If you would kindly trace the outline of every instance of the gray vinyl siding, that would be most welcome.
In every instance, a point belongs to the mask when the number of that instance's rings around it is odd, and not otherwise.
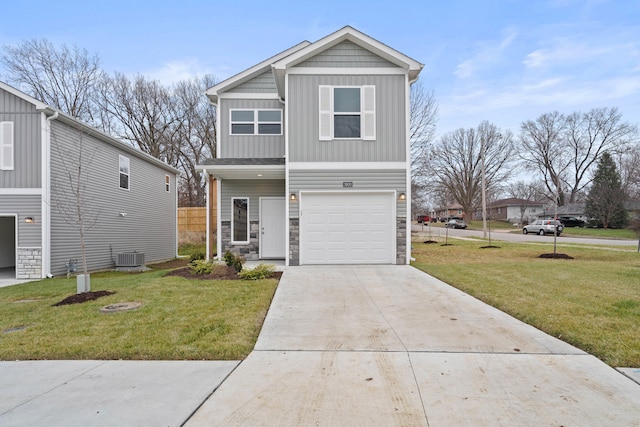
[[[390,190],[394,190],[398,192],[407,192],[406,183],[406,172],[401,170],[305,170],[291,170],[289,174],[289,192],[298,193],[305,191],[333,191],[348,192]],[[407,211],[407,202],[396,201],[396,217],[406,217]],[[289,204],[289,218],[299,218],[299,204],[293,202]],[[353,188],[343,188],[343,182],[353,182]]]
[[[145,262],[174,258],[176,253],[176,182],[175,175],[132,154],[90,136],[83,135],[82,152],[85,159],[91,159],[90,164],[83,164],[88,171],[83,181],[86,187],[88,213],[87,219],[96,223],[85,235],[88,270],[108,269],[115,266],[115,260],[118,253],[132,251],[145,252]],[[62,207],[60,200],[68,200],[70,194],[64,190],[69,187],[63,160],[70,165],[78,164],[76,156],[79,152],[78,131],[58,121],[52,122],[51,177],[52,206],[51,211],[51,272],[55,275],[65,274],[65,263],[71,258],[76,258],[81,264],[81,252],[78,228],[75,224],[68,224],[65,218],[70,216]],[[130,160],[130,190],[119,189],[119,153]],[[165,192],[165,175],[170,175],[170,192]],[[127,216],[119,216],[122,211]]]
[[[316,55],[312,58],[297,65],[299,67],[397,67],[394,64],[349,41],[344,41]]]
[[[231,89],[227,92],[234,93],[276,93],[277,91],[274,77],[270,69],[250,80]]]
[[[284,180],[221,180],[221,205],[218,211],[222,221],[231,221],[231,199],[237,197],[249,197],[249,221],[259,221],[259,197],[285,197],[285,184]]]
[[[274,158],[283,157],[285,152],[284,137],[285,122],[284,111],[284,107],[277,99],[265,100],[224,99],[220,101],[220,117],[221,143],[220,158]],[[282,126],[283,135],[230,135],[230,109],[278,109],[282,110],[283,123]]]
[[[17,214],[18,234],[16,243],[18,247],[41,247],[42,222],[41,195],[0,195],[0,216]],[[34,223],[26,223],[25,218],[30,216],[34,218]]]
[[[406,128],[405,75],[340,75],[334,76],[312,75],[290,75],[288,87],[289,162],[389,161],[396,162],[406,160]],[[376,141],[350,140],[319,141],[319,108],[318,89],[320,85],[351,86],[374,85],[376,96]]]
[[[0,122],[8,121],[14,123],[14,170],[0,170],[0,188],[41,188],[41,175],[42,171],[41,162],[41,113],[36,110],[34,105],[0,88]]]

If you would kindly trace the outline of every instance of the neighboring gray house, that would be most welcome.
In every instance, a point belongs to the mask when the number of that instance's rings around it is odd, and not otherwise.
[[[133,252],[144,253],[146,262],[175,258],[177,251],[177,206],[176,169],[109,136],[35,99],[0,81],[0,269],[14,269],[17,279],[34,279],[67,273],[66,262],[76,258],[80,268],[81,255],[78,226],[67,223],[75,206],[71,193],[78,176],[78,165],[82,166],[80,181],[86,195],[84,199],[85,220],[93,225],[85,237],[88,269],[97,270],[114,267],[119,254]]]
[[[208,240],[217,232],[217,247],[208,244],[208,253],[215,252],[220,256],[227,250],[241,254],[250,259],[284,259],[287,265],[320,264],[408,264],[410,260],[410,170],[409,125],[410,87],[417,79],[423,65],[409,57],[348,26],[313,43],[303,42],[212,87],[205,93],[218,108],[217,157],[198,166],[210,176],[209,210],[218,214],[208,222]]]

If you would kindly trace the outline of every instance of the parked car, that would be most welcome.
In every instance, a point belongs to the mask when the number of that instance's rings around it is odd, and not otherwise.
[[[559,220],[563,225],[565,227],[584,227],[586,226],[586,222],[584,220],[569,216],[562,216],[558,218],[560,219]]]
[[[559,237],[564,227],[561,222],[557,220],[550,220],[537,220],[532,223],[527,225],[523,227],[523,234],[533,233],[541,235],[558,233],[557,234]]]
[[[467,225],[463,220],[459,219],[450,219],[445,225],[446,228],[461,229],[466,229]]]
[[[431,221],[431,217],[427,215],[418,215],[417,217],[417,221],[419,224],[432,222]]]

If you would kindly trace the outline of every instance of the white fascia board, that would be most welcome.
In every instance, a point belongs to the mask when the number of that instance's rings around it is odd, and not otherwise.
[[[273,63],[309,45],[309,41],[304,41],[272,57],[267,59],[252,67],[225,80],[206,90],[205,93],[215,104],[222,91],[228,90],[268,70]]]
[[[311,44],[288,56],[274,63],[274,68],[279,69],[286,69],[291,67],[312,57],[318,53],[347,40],[385,59],[390,62],[408,70],[418,71],[422,69],[424,65],[394,49],[349,26],[347,26]]]
[[[15,88],[7,84],[0,81],[0,88],[34,105],[37,109],[42,110],[48,108],[46,104],[38,100]]]
[[[288,165],[289,170],[404,170],[408,168],[407,163],[405,162],[289,162]]]
[[[50,122],[47,118],[47,115],[41,111],[41,155],[42,167],[41,176],[42,186],[41,207],[42,211],[41,216],[42,220],[41,235],[42,248],[41,261],[41,277],[46,278],[50,273],[51,249],[51,159]]]
[[[308,75],[403,75],[408,74],[406,70],[399,67],[395,68],[391,67],[371,67],[367,68],[361,67],[348,68],[330,67],[293,67],[287,70],[287,74]]]
[[[276,100],[280,98],[278,93],[243,93],[227,92],[219,95],[218,99],[242,99],[240,100],[249,99],[265,99]]]
[[[0,188],[0,196],[30,195],[37,195],[41,196],[43,192],[42,188]]]

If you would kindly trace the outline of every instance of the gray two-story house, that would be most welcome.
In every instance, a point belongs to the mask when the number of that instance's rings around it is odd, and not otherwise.
[[[80,229],[86,230],[84,239],[88,271],[112,268],[118,264],[140,263],[175,258],[177,251],[177,170],[161,161],[129,146],[43,103],[0,81],[0,272],[10,271],[18,279],[35,279],[66,274],[70,259],[80,269],[81,260]]]
[[[346,27],[313,43],[303,42],[212,87],[205,93],[218,108],[218,156],[199,165],[209,177],[209,209],[218,213],[210,219],[208,239],[217,231],[216,247],[207,245],[220,256],[227,250],[244,255],[248,259],[284,259],[287,265],[332,264],[405,264],[410,262],[410,191],[409,109],[410,86],[418,77],[423,64],[350,27]]]

